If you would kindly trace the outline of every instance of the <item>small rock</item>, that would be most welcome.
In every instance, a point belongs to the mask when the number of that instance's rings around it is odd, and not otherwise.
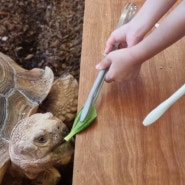
[[[24,60],[28,60],[32,58],[33,58],[34,55],[32,54],[28,54],[24,59]]]
[[[7,42],[8,38],[7,36],[3,36],[2,38],[1,36],[1,40],[5,42],[6,40]]]

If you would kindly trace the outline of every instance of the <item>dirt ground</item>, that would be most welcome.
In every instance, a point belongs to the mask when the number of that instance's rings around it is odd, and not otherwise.
[[[47,66],[51,67],[56,77],[57,77],[65,73],[70,73],[79,81],[79,72],[81,49],[84,5],[84,0],[12,0],[0,0],[0,51],[9,56],[20,65],[24,68],[31,69],[36,67],[43,68]],[[72,185],[72,175],[73,163],[65,169],[65,173],[61,176],[63,180],[58,184],[63,185]]]
[[[0,51],[12,57],[18,64],[27,69],[31,69],[36,67],[43,68],[47,66],[51,67],[54,72],[55,76],[59,76],[66,72],[70,73],[79,79],[79,68],[81,48],[82,29],[83,23],[84,0],[30,0],[0,0]]]

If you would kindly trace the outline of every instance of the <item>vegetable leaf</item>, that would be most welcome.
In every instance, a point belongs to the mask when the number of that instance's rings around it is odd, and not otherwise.
[[[90,108],[90,110],[86,118],[82,123],[80,120],[81,113],[83,109],[83,107],[81,110],[77,115],[74,121],[72,128],[70,132],[64,139],[67,141],[69,141],[72,137],[78,133],[82,132],[84,130],[89,126],[90,126],[93,121],[94,121],[97,116],[97,113],[94,105],[93,104]]]

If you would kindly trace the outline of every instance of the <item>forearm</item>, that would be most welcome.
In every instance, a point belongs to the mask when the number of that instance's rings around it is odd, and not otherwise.
[[[171,45],[177,41],[185,35],[185,14],[184,16],[185,8],[185,1],[182,2],[182,3],[178,5],[174,11],[170,13],[170,14],[160,25],[157,29],[156,29],[142,41],[138,44],[133,47],[133,52],[132,52],[138,62],[142,62],[147,60],[166,48]]]
[[[130,26],[132,30],[136,32],[135,34],[139,36],[137,37],[141,37],[144,36],[147,32],[151,30],[151,29],[155,24],[174,4],[177,0],[161,0],[156,2],[156,0],[146,0],[143,6],[142,7],[130,23]]]

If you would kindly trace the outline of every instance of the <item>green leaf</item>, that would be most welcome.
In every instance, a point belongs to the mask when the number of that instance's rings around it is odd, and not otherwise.
[[[80,121],[81,113],[83,109],[83,107],[81,110],[77,115],[74,121],[72,128],[70,132],[64,139],[67,141],[69,141],[72,137],[78,133],[82,132],[84,130],[89,126],[90,126],[93,121],[94,121],[97,116],[97,113],[94,105],[93,104],[90,108],[90,110],[86,118],[83,122]]]

